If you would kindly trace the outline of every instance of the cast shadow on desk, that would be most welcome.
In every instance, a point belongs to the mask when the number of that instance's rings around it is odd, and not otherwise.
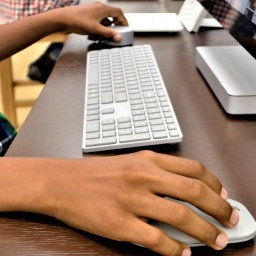
[[[145,37],[170,37],[180,35],[180,32],[134,32],[135,37],[136,36]]]
[[[55,218],[33,213],[13,212],[8,213],[0,213],[1,233],[0,235],[1,241],[12,242],[12,245],[9,252],[20,250],[20,244],[25,244],[28,246],[24,249],[30,255],[37,254],[40,249],[42,253],[50,250],[56,254],[61,255],[65,252],[74,250],[74,252],[82,253],[87,252],[98,251],[100,255],[121,255],[134,256],[139,255],[156,256],[160,255],[149,250],[149,249],[126,242],[121,242],[102,237],[71,227],[60,221]],[[241,249],[243,252],[247,251],[250,255],[255,248],[255,243],[253,239],[248,241],[240,243],[228,245],[223,251],[216,251],[206,246],[191,248],[193,255],[202,256],[209,255],[214,256],[218,256],[225,252],[229,255],[237,255]],[[8,245],[3,244],[3,248],[7,248]],[[14,240],[9,238],[14,236]]]
[[[116,155],[120,155],[133,153],[145,150],[149,150],[158,153],[175,155],[179,155],[181,145],[179,144],[181,143],[177,143],[175,144],[164,144],[145,146],[135,147],[111,150],[102,151],[87,153],[84,154],[84,156],[90,156],[94,155],[98,156],[102,155],[107,156]]]
[[[177,32],[134,32],[134,36],[145,37],[168,37],[177,36],[181,33]],[[111,46],[100,42],[94,41],[96,42],[91,41],[93,42],[88,46],[88,50],[90,51],[103,49],[107,49],[119,47],[117,46]]]
[[[111,46],[104,43],[99,42],[95,42],[93,43],[88,46],[88,51],[92,51],[97,50],[107,49],[116,48],[116,46]]]
[[[56,255],[66,255],[67,251],[75,253],[83,253],[95,251],[99,251],[97,255],[130,255],[128,256],[140,255],[157,256],[158,254],[154,253],[147,249],[127,242],[121,242],[102,237],[71,227],[60,221],[52,217],[33,213],[15,212],[8,213],[0,213],[1,233],[0,235],[1,241],[5,241],[1,249],[1,253],[6,250],[14,255],[33,255],[38,254],[40,250],[42,254],[50,251]],[[26,244],[26,247],[22,248],[19,246]],[[20,254],[14,254],[19,250]]]
[[[204,256],[208,255],[207,252],[212,256],[220,256],[224,254],[225,252],[225,255],[241,255],[241,253],[239,253],[240,249],[243,253],[243,256],[248,254],[245,254],[244,255],[245,251],[248,253],[249,256],[255,249],[255,244],[254,239],[252,239],[245,242],[238,243],[228,244],[224,250],[217,251],[209,247],[201,246],[203,247],[193,247],[191,248],[192,252],[192,255],[200,256]]]

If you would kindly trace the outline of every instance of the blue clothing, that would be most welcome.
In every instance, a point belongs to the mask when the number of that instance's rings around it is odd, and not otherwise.
[[[4,156],[4,155],[11,144],[17,133],[15,129],[10,122],[6,119],[4,115],[0,113],[0,156]]]

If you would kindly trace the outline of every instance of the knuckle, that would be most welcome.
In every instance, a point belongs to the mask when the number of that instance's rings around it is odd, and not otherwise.
[[[222,188],[222,185],[218,178],[216,176],[212,175],[212,179],[210,180],[213,187],[213,189],[215,189],[219,194]]]
[[[184,226],[187,222],[188,219],[189,221],[189,210],[184,206],[179,204],[178,206],[172,207],[172,208],[169,214],[170,215],[170,219],[172,219],[173,223],[174,224],[180,227]]]
[[[147,160],[152,158],[155,153],[153,151],[147,150],[144,150],[137,152],[134,154],[138,156],[138,158],[146,159]]]
[[[147,232],[147,234],[143,234],[141,237],[142,244],[146,247],[153,251],[160,251],[163,244],[163,235],[162,231],[158,229],[155,229],[151,232]],[[172,247],[171,250],[173,249]],[[172,255],[171,253],[170,255]]]
[[[211,184],[211,187],[216,191],[220,191],[222,187],[221,183],[217,177],[207,170],[203,164],[194,160],[188,160],[188,163],[187,161],[188,168],[191,174],[191,177],[193,177],[196,179],[204,179],[208,181],[208,184]]]
[[[188,160],[187,164],[192,174],[195,178],[198,178],[204,176],[206,172],[206,170],[205,166],[201,163],[197,161],[193,160]]]
[[[152,168],[148,160],[149,159],[152,157],[152,153],[154,152],[147,150],[143,151],[142,151],[134,153],[133,158],[133,160],[128,163],[127,167],[128,171],[125,171],[124,174],[128,180],[140,180],[145,178],[146,176],[147,178],[147,172],[145,172],[145,170],[149,171]]]
[[[230,215],[232,211],[232,208],[227,201],[223,200],[221,206],[220,204],[220,208],[217,218],[220,220],[225,220],[229,219]]]
[[[103,3],[102,3],[99,1],[95,1],[94,3],[96,7],[104,6]]]
[[[168,248],[167,255],[171,255],[176,256],[182,255],[182,252],[184,248],[183,247],[180,242],[176,241],[174,245],[173,243],[171,248]]]
[[[204,241],[208,241],[214,243],[218,234],[218,232],[217,227],[216,229],[213,225],[209,224],[205,229],[204,227],[204,235],[203,237]]]
[[[122,9],[117,7],[116,10],[117,12],[122,13]]]
[[[206,191],[206,187],[203,182],[200,181],[195,179],[189,178],[187,178],[184,183],[184,189],[189,192],[191,198],[196,199],[200,199],[204,195]]]
[[[160,243],[161,239],[161,232],[160,230],[156,230],[153,232],[151,232],[146,235],[144,235],[143,240],[144,243],[147,247],[154,248],[158,247]]]
[[[157,252],[163,252],[164,249],[164,255],[181,255],[183,248],[182,244],[180,242],[176,241],[173,240],[170,247],[168,248],[162,248],[163,246],[163,235],[161,231],[159,230],[155,230],[155,231],[150,233],[145,236],[143,241],[145,246],[151,250]]]
[[[148,169],[148,168],[146,164],[142,161],[138,161],[134,159],[134,161],[130,162],[126,167],[122,173],[123,179],[128,184],[135,184],[139,182],[145,181],[146,178],[147,180],[147,172],[144,171]]]

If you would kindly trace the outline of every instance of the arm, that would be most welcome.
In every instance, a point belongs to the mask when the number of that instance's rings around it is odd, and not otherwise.
[[[76,33],[84,35],[94,34],[106,37],[112,38],[118,42],[121,38],[119,34],[113,30],[102,25],[101,21],[109,17],[114,18],[114,23],[117,24],[127,25],[128,24],[121,10],[98,2],[93,3],[79,6],[73,6],[54,9],[47,12],[27,17],[17,21],[0,26],[0,36],[5,40],[0,40],[0,61],[23,49],[42,38],[52,33],[58,32],[69,33]]]
[[[226,202],[227,194],[218,179],[202,165],[194,161],[155,153],[148,151],[142,151],[134,154],[96,158],[76,159],[10,158],[1,158],[0,195],[0,211],[26,211],[40,213],[55,217],[71,226],[102,236],[121,241],[127,241],[143,245],[163,255],[191,255],[188,246],[173,240],[165,234],[147,224],[145,219],[153,219],[165,222],[178,228],[201,241],[218,250],[224,248],[227,242],[226,235],[220,230],[206,222],[186,207],[180,204],[166,200],[160,195],[164,195],[189,202],[216,218],[228,227],[233,227],[238,221],[238,216],[235,210]],[[185,250],[188,254],[181,254]]]

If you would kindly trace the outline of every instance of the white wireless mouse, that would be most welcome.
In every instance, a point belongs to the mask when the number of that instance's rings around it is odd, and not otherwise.
[[[217,227],[222,230],[227,234],[228,238],[228,243],[237,243],[247,241],[253,238],[256,234],[256,223],[253,217],[244,205],[234,200],[228,199],[227,201],[235,208],[236,208],[239,215],[239,221],[237,225],[232,228],[228,228],[224,226],[212,217],[204,213],[195,207],[188,203],[183,202],[179,201],[178,202],[188,206],[189,207],[200,216]],[[160,229],[173,239],[180,241],[190,246],[190,247],[205,246],[205,244],[186,234],[167,224],[158,221],[154,221],[149,224]],[[167,197],[165,199],[176,201],[178,201]]]
[[[118,25],[111,27],[113,29],[119,32],[122,36],[122,40],[118,42],[116,42],[110,39],[104,39],[103,38],[102,43],[112,46],[123,46],[132,45],[133,43],[134,37],[134,33],[132,29],[128,26],[116,26]]]

